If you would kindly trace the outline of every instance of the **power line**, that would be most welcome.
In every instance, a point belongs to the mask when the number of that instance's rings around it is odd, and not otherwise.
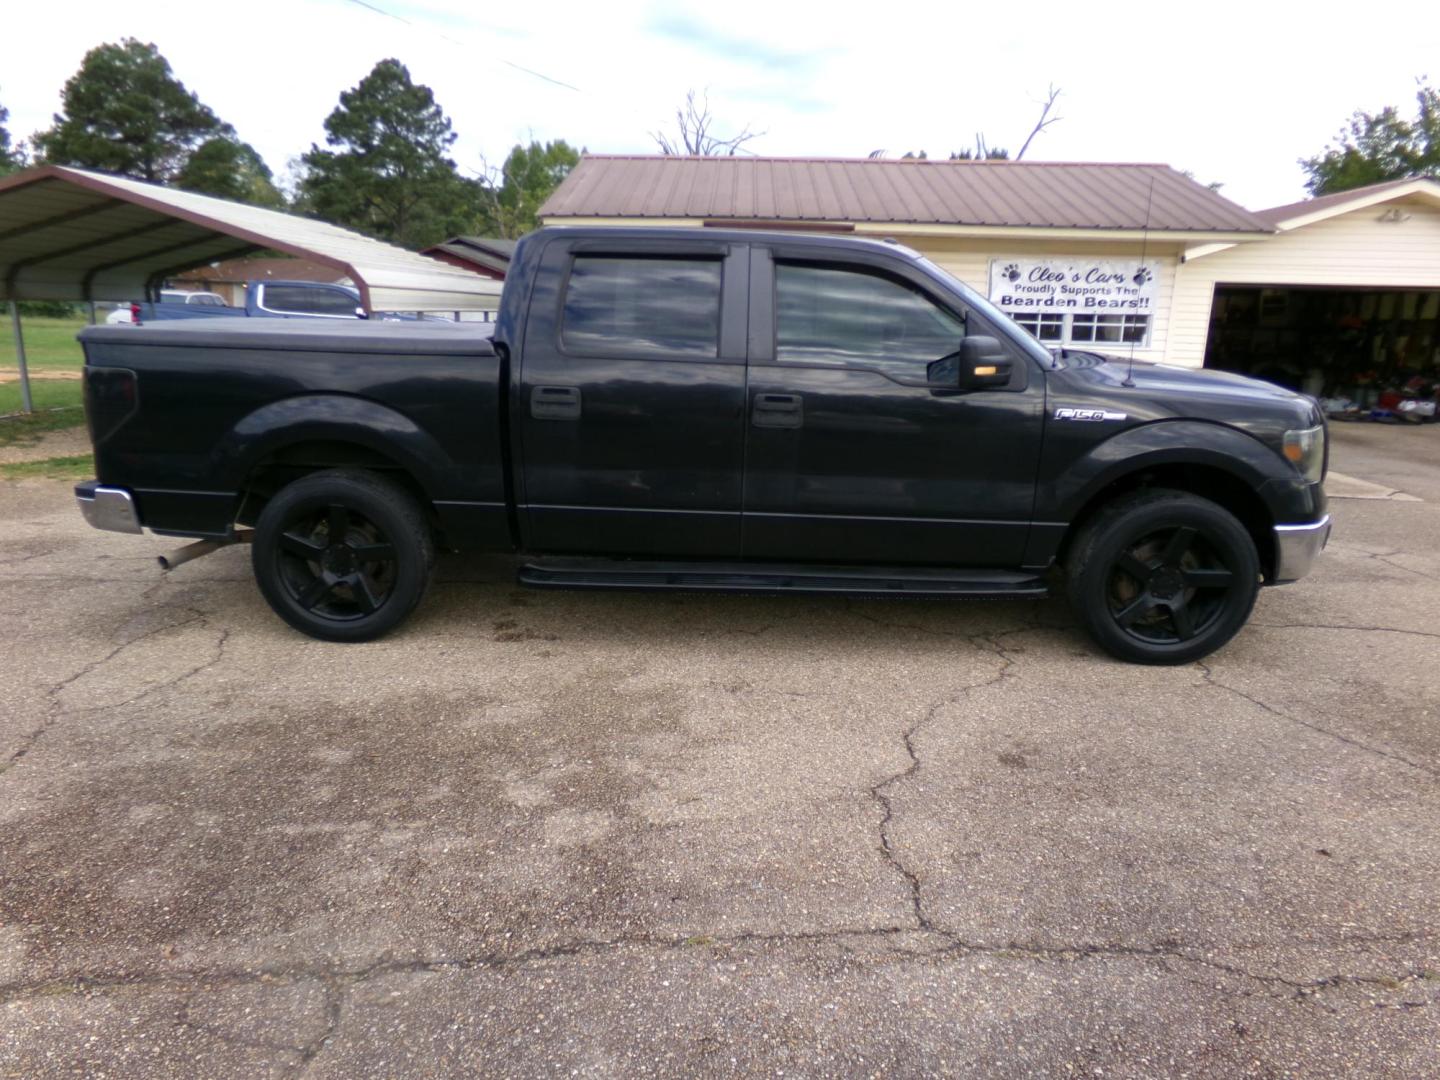
[[[383,9],[365,0],[350,0],[350,2],[381,16],[391,19],[413,28],[425,30],[462,49],[469,49],[469,45],[433,28],[418,24],[411,20]],[[559,87],[580,93],[580,88],[501,57],[500,62],[506,66]]]

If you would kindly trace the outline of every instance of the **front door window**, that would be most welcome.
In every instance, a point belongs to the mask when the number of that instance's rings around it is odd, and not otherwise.
[[[864,366],[900,378],[925,380],[928,365],[957,351],[965,332],[965,323],[906,282],[862,269],[779,263],[776,267],[777,319],[777,360],[782,363],[836,366]]]

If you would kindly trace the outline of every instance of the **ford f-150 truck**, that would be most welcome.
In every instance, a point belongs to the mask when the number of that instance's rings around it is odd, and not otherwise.
[[[527,586],[821,593],[891,597],[1038,596],[1063,583],[1079,620],[1108,652],[1131,661],[1174,664],[1207,655],[1245,623],[1260,587],[1301,578],[1327,540],[1325,425],[1314,400],[1250,379],[1043,347],[979,295],[918,254],[891,242],[745,231],[570,227],[539,230],[518,245],[491,337],[452,325],[217,321],[84,329],[86,406],[99,477],[76,488],[83,513],[97,527],[206,539],[205,547],[249,538],[259,589],[279,616],[308,635],[336,641],[373,640],[411,614],[428,586],[436,548],[515,552]]]

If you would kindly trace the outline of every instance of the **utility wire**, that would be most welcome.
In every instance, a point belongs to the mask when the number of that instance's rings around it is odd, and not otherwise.
[[[375,13],[414,28],[425,30],[462,49],[469,49],[471,46],[429,26],[422,26],[409,19],[386,10],[364,0],[349,0],[349,2]],[[580,88],[509,60],[501,58],[499,62],[511,68],[559,87],[580,93]]]

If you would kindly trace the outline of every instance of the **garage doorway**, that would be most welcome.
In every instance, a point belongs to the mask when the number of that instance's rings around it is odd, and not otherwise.
[[[1354,288],[1216,285],[1205,357],[1206,366],[1250,375],[1317,396],[1340,396],[1362,399],[1418,381],[1440,381],[1440,290],[1358,290]]]

